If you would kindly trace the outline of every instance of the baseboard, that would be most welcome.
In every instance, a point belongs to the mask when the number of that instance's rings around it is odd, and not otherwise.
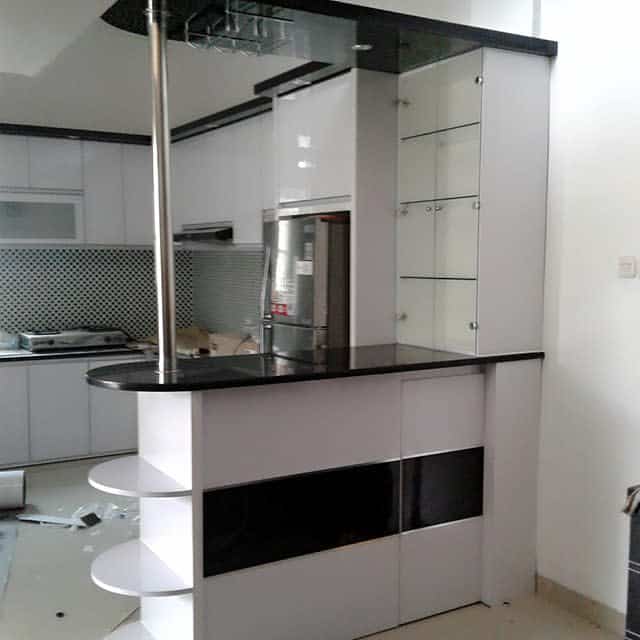
[[[548,578],[538,575],[536,579],[536,591],[539,596],[579,616],[588,620],[592,623],[621,637],[625,635],[625,615],[607,605],[589,598],[562,585]]]

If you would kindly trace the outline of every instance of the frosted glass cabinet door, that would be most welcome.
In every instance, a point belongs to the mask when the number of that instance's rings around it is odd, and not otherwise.
[[[422,279],[400,279],[398,283],[397,304],[398,319],[397,324],[397,339],[398,343],[433,348],[433,325],[435,294],[435,281]]]
[[[481,108],[482,86],[476,79],[482,74],[482,50],[478,50],[451,58],[438,64],[437,113],[437,130],[479,122],[481,118]]]
[[[398,276],[431,276],[435,274],[436,258],[436,231],[434,209],[433,203],[415,204],[404,206],[397,219],[397,250]]]
[[[432,137],[437,137],[437,171],[436,188],[437,198],[446,198],[477,195],[479,191],[480,143],[480,125],[459,128],[440,133]]]
[[[454,200],[439,201],[434,204],[435,213],[435,275],[445,277],[477,278],[478,226],[478,216],[477,201],[474,197]]]
[[[4,135],[0,135],[0,186],[9,188],[14,187],[24,188],[28,187],[29,167],[27,138],[22,136]]]
[[[433,65],[425,68],[409,72],[400,76],[398,89],[399,105],[399,134],[401,138],[432,132],[438,128],[437,117],[437,108],[438,102],[435,98],[438,88],[438,65]]]
[[[476,331],[469,325],[476,321],[476,281],[470,281],[438,280],[435,285],[434,339],[433,344],[435,349],[473,354],[476,350]]]
[[[398,182],[399,200],[404,203],[431,200],[435,198],[436,178],[436,155],[438,147],[438,138],[434,135],[427,135],[400,141],[399,150]]]

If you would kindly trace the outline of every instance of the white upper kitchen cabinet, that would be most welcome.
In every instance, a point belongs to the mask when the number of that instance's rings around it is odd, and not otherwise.
[[[90,411],[90,453],[95,454],[132,450],[137,447],[137,397],[135,393],[122,392],[115,394],[111,391],[92,386],[88,387]],[[89,362],[89,369],[104,366],[111,366],[124,363],[115,360]]]
[[[0,187],[17,188],[25,188],[29,186],[29,170],[28,147],[27,138],[23,136],[4,135],[0,135]]]
[[[29,460],[29,431],[28,422],[29,418],[28,401],[28,367],[19,365],[5,365],[0,367],[0,466],[19,464]]]
[[[154,233],[153,199],[152,156],[151,146],[138,145],[123,145],[123,176],[125,227],[125,239],[127,245],[149,245],[153,243]]]
[[[474,51],[403,74],[399,80],[399,138],[404,138],[431,133],[436,131],[480,122],[481,110],[481,99],[482,49]]]
[[[28,137],[30,172],[30,187],[41,189],[79,190],[83,189],[82,164],[82,143],[76,140],[54,139],[50,138]]]
[[[240,122],[228,128],[233,129],[234,141],[233,167],[234,195],[234,242],[240,244],[260,243],[262,239],[262,214],[264,194],[264,168],[263,164],[264,154],[262,147],[263,137],[263,121],[261,117],[255,117]]]
[[[29,377],[30,441],[32,461],[39,461],[87,455],[89,451],[89,412],[88,389],[85,377],[88,362],[57,362],[30,365]]]
[[[543,297],[549,91],[549,61],[542,57],[487,48],[447,59],[420,70],[412,71],[399,78],[399,125],[397,245],[397,337],[400,342],[479,355],[541,350]]]
[[[262,210],[268,210],[276,208],[276,152],[275,143],[274,120],[273,113],[269,112],[258,117],[260,124],[260,142],[257,151],[262,156]]]
[[[284,96],[277,100],[276,126],[278,198],[280,203],[349,196],[353,195],[355,163],[355,85],[353,73],[348,73]]]
[[[118,144],[85,141],[83,145],[83,164],[85,199],[85,230],[86,242],[92,244],[109,244],[122,245],[125,241],[125,224],[123,186],[122,146]]]

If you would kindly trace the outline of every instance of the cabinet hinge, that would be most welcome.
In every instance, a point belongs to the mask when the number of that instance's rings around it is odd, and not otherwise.
[[[402,106],[407,107],[411,105],[411,103],[408,99],[404,98],[398,98],[393,101],[394,106],[398,107]]]
[[[473,208],[474,210],[478,210],[482,207],[481,206],[480,200],[475,200],[473,203]]]
[[[407,314],[403,312],[396,314],[396,320],[399,321],[403,321],[407,320]]]
[[[479,327],[478,322],[474,321],[473,321],[469,323],[469,329],[473,331],[477,331]]]
[[[482,75],[478,75],[475,79],[475,83],[479,85],[482,85],[484,81],[484,79]]]
[[[399,208],[395,211],[395,216],[404,216],[408,215],[409,211],[407,206],[406,205]]]

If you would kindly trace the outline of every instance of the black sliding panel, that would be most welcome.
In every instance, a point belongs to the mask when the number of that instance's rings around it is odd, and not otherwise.
[[[245,485],[206,491],[203,496],[204,560],[204,573],[205,577],[396,534],[399,530],[399,496],[400,462],[391,462],[351,467],[287,477]]]
[[[403,502],[402,527],[403,531],[411,530],[482,515],[483,507],[483,488],[484,448],[476,448],[411,458],[403,461]]]

